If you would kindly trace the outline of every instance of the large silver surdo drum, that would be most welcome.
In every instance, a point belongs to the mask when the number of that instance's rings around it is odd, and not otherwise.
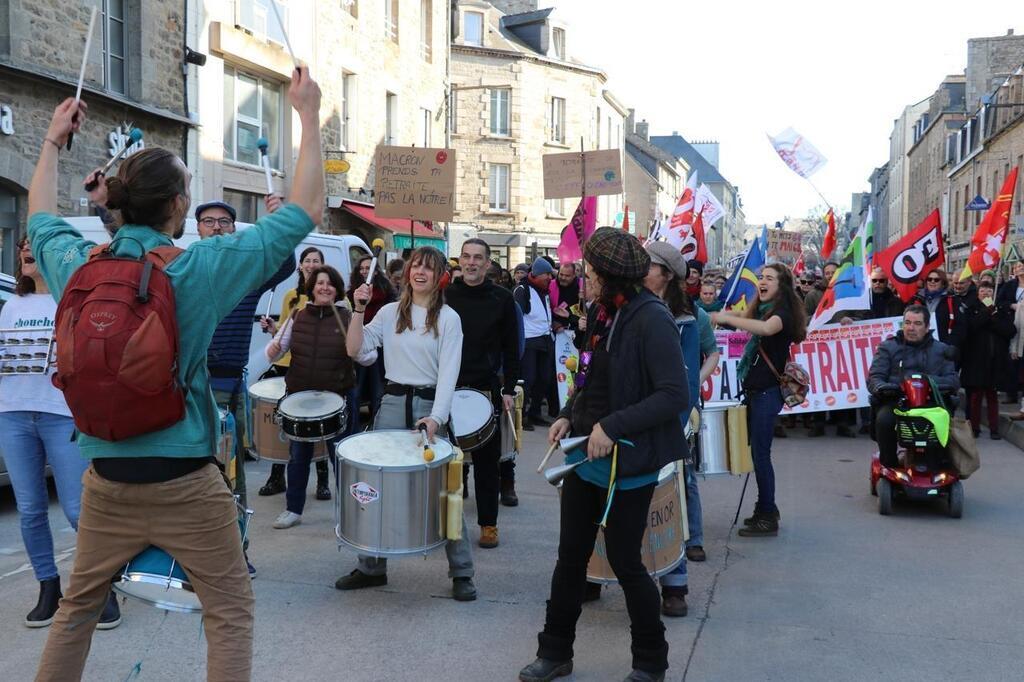
[[[728,409],[737,406],[737,402],[721,402],[717,403],[707,402],[701,412],[700,435],[699,439],[700,457],[700,473],[704,475],[730,474],[727,434],[727,423],[726,418]]]
[[[425,461],[419,433],[406,430],[380,430],[356,434],[344,439],[337,446],[337,482],[338,518],[336,533],[339,543],[367,555],[382,557],[397,557],[425,553],[446,543],[447,464],[454,454],[452,444],[437,436],[431,447],[435,458],[429,462]]]

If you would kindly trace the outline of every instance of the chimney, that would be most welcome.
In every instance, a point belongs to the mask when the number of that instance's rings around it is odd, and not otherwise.
[[[643,120],[636,124],[636,134],[646,140],[648,139],[649,127],[647,120]]]
[[[624,122],[626,134],[633,134],[635,131],[635,108],[628,108],[628,114]]]
[[[1011,28],[1007,30],[1007,36],[1013,36],[1014,34],[1014,30],[1015,29]]]

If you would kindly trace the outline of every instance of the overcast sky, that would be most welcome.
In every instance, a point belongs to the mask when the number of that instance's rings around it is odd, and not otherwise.
[[[627,3],[587,0],[541,1],[541,6],[554,4],[570,28],[566,46],[572,56],[607,71],[611,90],[642,119],[649,120],[652,134],[669,134],[676,129],[689,140],[716,139],[721,143],[721,171],[740,190],[748,224],[771,223],[784,217],[804,217],[820,200],[808,184],[784,165],[772,149],[764,133],[777,133],[790,126],[808,138],[829,160],[812,179],[834,208],[848,210],[851,192],[867,191],[870,172],[888,160],[890,131],[905,105],[927,98],[947,74],[964,72],[967,38],[1004,35],[1009,28],[1024,34],[1024,6],[1020,1],[992,0],[982,3],[938,1],[929,3],[869,0],[852,3],[806,2],[798,0],[706,2],[667,0],[631,0]]]

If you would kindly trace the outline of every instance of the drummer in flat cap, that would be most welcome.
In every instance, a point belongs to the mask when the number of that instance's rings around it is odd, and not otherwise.
[[[573,645],[585,591],[587,565],[595,544],[598,525],[604,526],[608,562],[624,592],[631,623],[633,669],[625,679],[633,681],[663,680],[668,666],[668,646],[660,613],[660,593],[641,560],[641,544],[660,468],[687,455],[679,414],[687,408],[689,396],[678,330],[665,304],[642,285],[652,260],[636,238],[611,226],[596,229],[584,248],[588,290],[595,293],[595,304],[589,309],[575,392],[548,433],[550,443],[571,435],[589,437],[585,445],[567,454],[567,463],[588,459],[565,478],[561,499],[561,533],[544,628],[538,637],[537,659],[519,672],[520,681],[539,682],[570,674],[573,667]]]

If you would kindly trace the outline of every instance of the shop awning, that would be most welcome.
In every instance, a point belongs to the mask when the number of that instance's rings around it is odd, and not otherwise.
[[[341,204],[342,209],[370,224],[378,228],[395,234],[408,236],[410,232],[410,221],[406,219],[382,218],[376,216],[373,207],[346,201]],[[439,239],[444,240],[442,236],[437,235],[434,231],[419,221],[413,221],[413,232],[416,237]]]

